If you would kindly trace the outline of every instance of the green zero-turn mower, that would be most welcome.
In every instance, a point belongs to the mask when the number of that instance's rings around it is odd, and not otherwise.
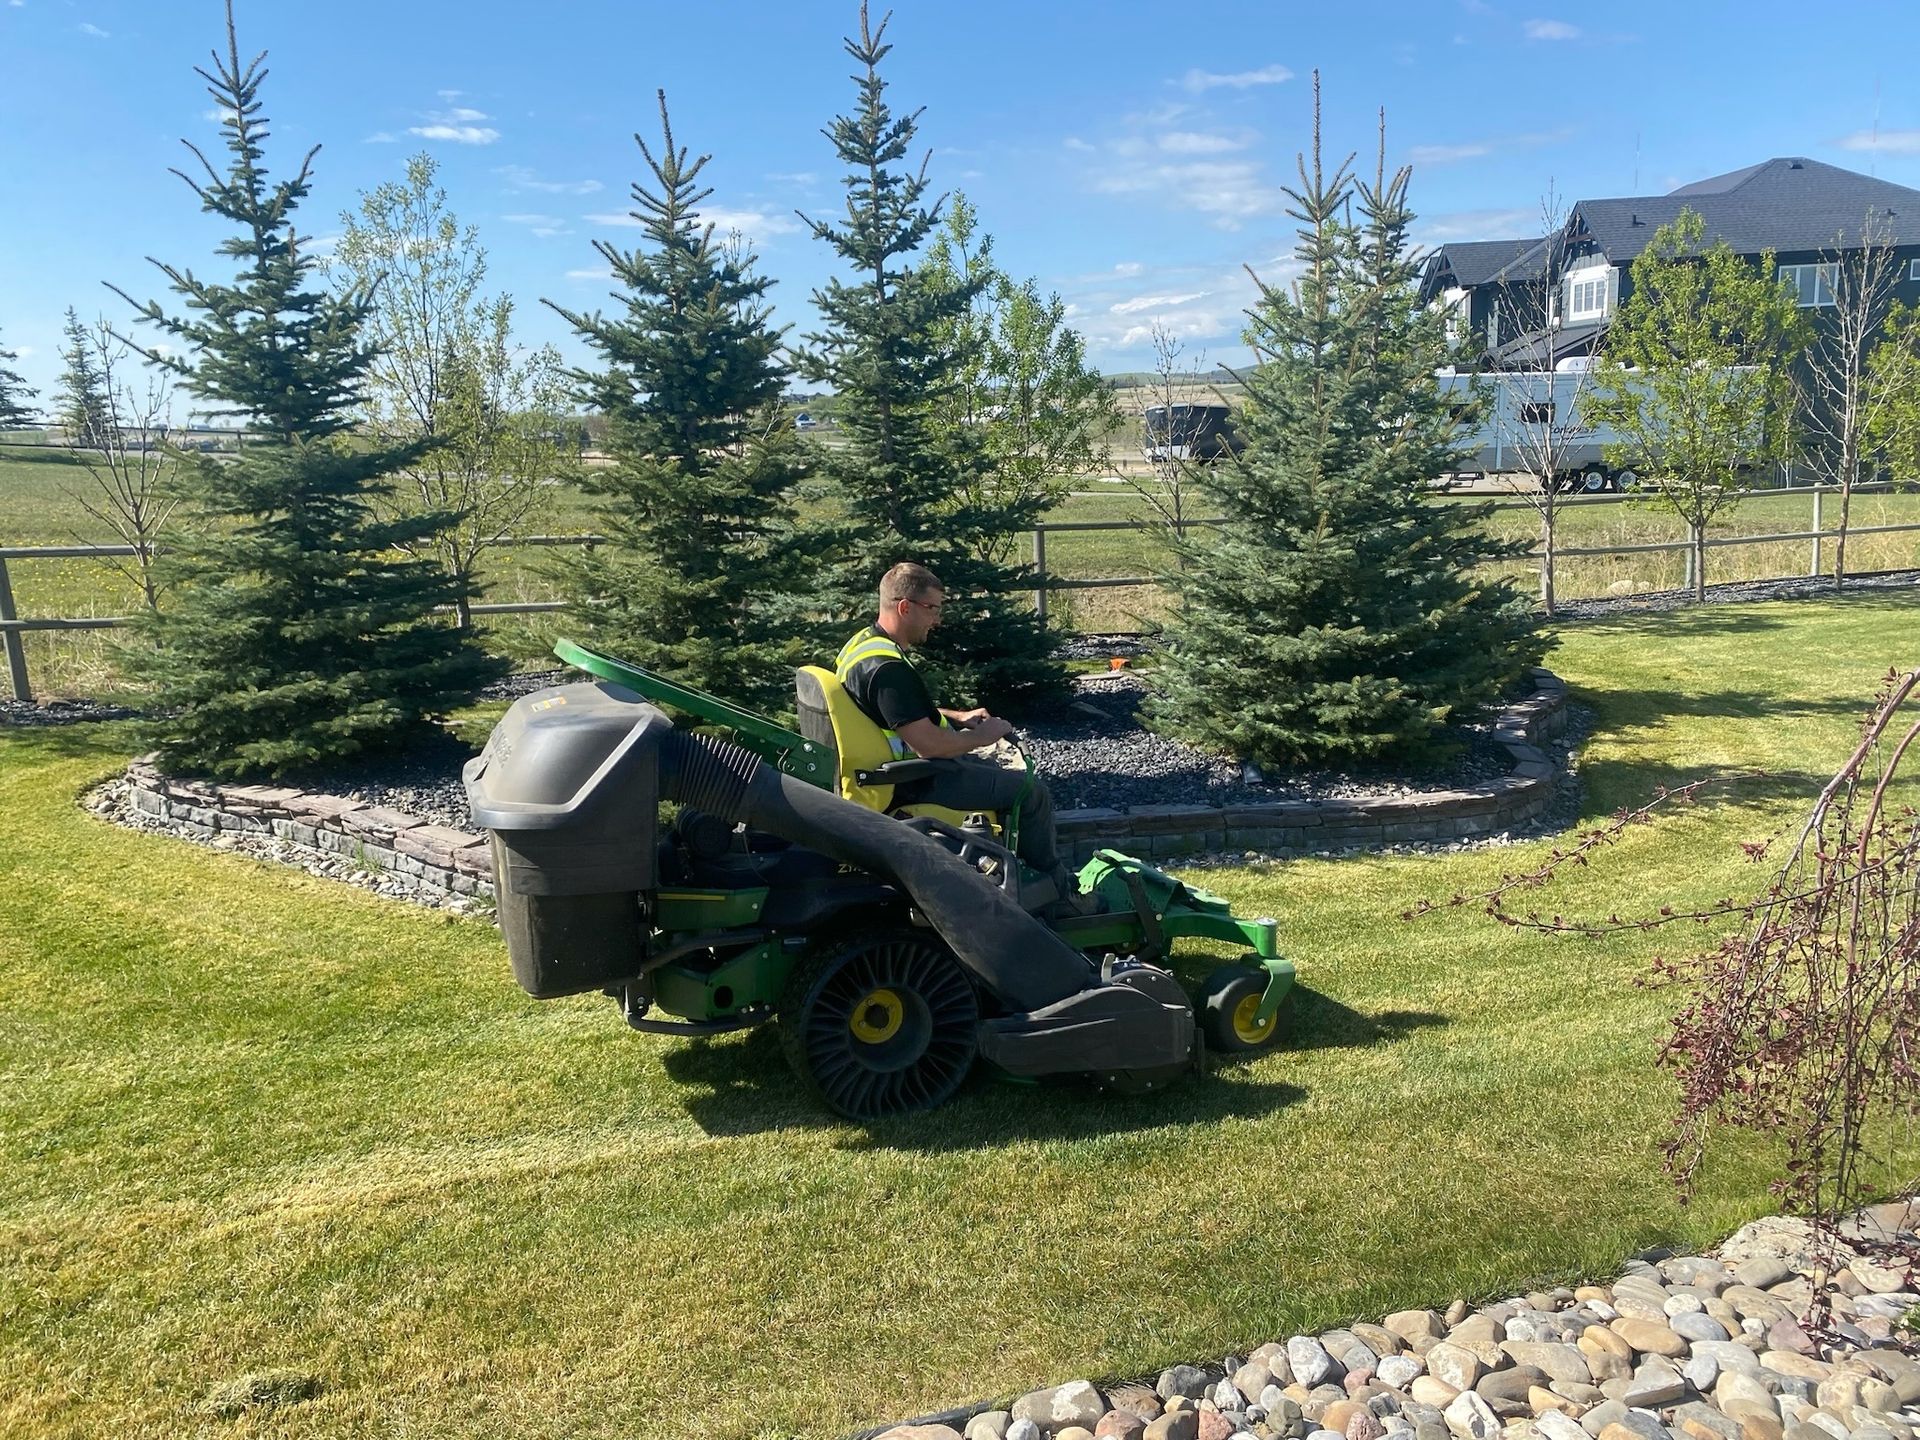
[[[1078,1074],[1117,1091],[1148,1091],[1198,1067],[1204,1044],[1239,1052],[1270,1044],[1295,972],[1278,952],[1272,919],[1238,920],[1223,900],[1118,852],[1103,849],[1077,875],[1079,890],[1099,896],[1098,914],[1061,903],[1050,882],[1023,867],[987,824],[895,818],[839,797],[833,746],[564,641],[556,653],[599,679],[562,685],[519,698],[463,773],[473,816],[492,836],[498,914],[516,979],[536,999],[599,990],[618,1000],[630,1026],[651,1033],[707,1036],[773,1020],[796,1073],[832,1110],[859,1121],[936,1106],[952,1095],[979,1059],[1016,1078]],[[1243,943],[1251,953],[1214,971],[1192,1000],[1165,966],[1172,943],[1188,937]],[[676,728],[659,705],[731,734],[729,739]]]

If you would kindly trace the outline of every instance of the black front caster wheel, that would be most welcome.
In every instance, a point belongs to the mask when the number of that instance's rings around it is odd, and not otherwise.
[[[1221,1053],[1243,1053],[1262,1049],[1273,1043],[1279,1032],[1279,1015],[1277,1011],[1263,1023],[1256,1023],[1256,1015],[1269,982],[1265,968],[1238,962],[1216,968],[1200,989],[1197,1006],[1209,1047]]]

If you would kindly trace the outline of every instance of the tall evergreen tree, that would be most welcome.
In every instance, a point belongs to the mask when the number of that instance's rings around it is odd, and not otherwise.
[[[569,577],[576,600],[568,614],[589,641],[678,680],[752,706],[786,709],[792,704],[791,666],[810,658],[792,597],[799,584],[793,532],[794,488],[806,473],[806,454],[778,408],[787,375],[780,356],[784,331],[772,324],[765,295],[772,282],[754,273],[755,256],[717,240],[697,209],[712,192],[697,182],[710,157],[693,158],[673,138],[663,90],[658,93],[663,137],[658,155],[635,135],[653,183],[635,183],[631,193],[646,241],[631,253],[594,241],[623,288],[613,317],[554,308],[601,354],[604,368],[577,373],[581,398],[608,418],[607,446],[617,463],[584,481],[597,501],[596,522],[613,543],[590,552]]]
[[[113,444],[117,430],[114,401],[99,360],[99,347],[71,306],[64,320],[61,356],[64,366],[57,394],[55,417],[66,432],[68,444],[76,448],[98,450]]]
[[[1525,598],[1507,582],[1488,580],[1481,567],[1516,550],[1486,536],[1479,508],[1435,500],[1429,482],[1457,465],[1460,426],[1433,378],[1452,356],[1443,315],[1417,304],[1418,258],[1408,244],[1407,170],[1387,177],[1383,159],[1372,186],[1356,181],[1344,163],[1329,177],[1321,160],[1317,81],[1312,171],[1303,156],[1291,214],[1300,221],[1301,275],[1294,290],[1265,285],[1247,337],[1260,362],[1247,377],[1243,456],[1208,467],[1198,481],[1227,523],[1190,533],[1169,580],[1179,603],[1161,652],[1153,724],[1186,739],[1267,766],[1318,760],[1353,760],[1419,747],[1448,717],[1491,699],[1543,650]]]
[[[255,434],[238,458],[184,457],[181,469],[197,522],[172,554],[174,603],[142,621],[151,648],[135,656],[163,715],[152,736],[166,766],[225,775],[268,774],[404,744],[502,669],[433,611],[456,600],[459,586],[436,564],[394,554],[453,518],[429,514],[382,522],[370,502],[415,449],[355,444],[348,432],[372,357],[359,335],[369,307],[366,295],[333,296],[313,282],[318,265],[294,227],[293,212],[308,193],[313,149],[290,179],[269,183],[262,145],[267,133],[259,99],[264,53],[242,68],[229,0],[226,54],[200,73],[222,114],[230,163],[223,175],[189,142],[205,180],[177,171],[209,211],[238,227],[219,249],[239,271],[230,283],[203,280],[188,270],[154,261],[187,308],[177,315],[119,293],[183,352],[142,351],[171,370],[211,413],[238,416]]]
[[[831,549],[825,599],[842,638],[851,621],[871,613],[878,580],[890,565],[908,559],[933,568],[948,589],[944,620],[925,651],[940,680],[943,703],[987,703],[998,708],[1031,700],[1064,684],[1042,623],[1026,603],[1032,582],[1028,567],[997,558],[999,537],[1033,527],[1045,507],[1044,497],[992,485],[993,456],[979,430],[940,423],[964,358],[951,339],[968,331],[970,312],[989,276],[944,265],[916,264],[913,258],[939,223],[942,199],[931,195],[924,161],[917,171],[901,168],[912,147],[920,112],[897,116],[889,108],[878,66],[891,49],[862,4],[859,39],[844,42],[858,66],[859,102],[854,114],[837,118],[826,132],[846,170],[847,213],[841,222],[809,220],[809,225],[846,263],[855,278],[831,281],[813,296],[825,324],[804,364],[811,378],[837,392],[845,446],[829,455],[823,466],[843,519],[820,537]]]
[[[22,428],[31,423],[33,416],[27,403],[35,394],[19,373],[9,368],[9,363],[18,359],[17,352],[0,347],[0,430]]]

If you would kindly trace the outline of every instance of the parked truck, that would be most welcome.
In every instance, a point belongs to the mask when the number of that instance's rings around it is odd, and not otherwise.
[[[1622,438],[1610,427],[1589,421],[1581,412],[1582,403],[1592,396],[1592,379],[1583,357],[1551,372],[1496,372],[1479,376],[1443,373],[1436,377],[1439,387],[1465,409],[1477,382],[1488,406],[1479,422],[1462,440],[1469,449],[1468,460],[1455,478],[1470,479],[1481,475],[1519,472],[1533,475],[1544,486],[1594,493],[1635,489],[1640,482],[1636,471],[1608,464],[1604,447]],[[1552,475],[1538,474],[1550,458]]]

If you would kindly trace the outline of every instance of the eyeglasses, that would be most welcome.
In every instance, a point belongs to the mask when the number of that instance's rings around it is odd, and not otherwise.
[[[910,598],[909,603],[928,610],[937,616],[941,613],[944,602],[935,602],[931,603]]]

